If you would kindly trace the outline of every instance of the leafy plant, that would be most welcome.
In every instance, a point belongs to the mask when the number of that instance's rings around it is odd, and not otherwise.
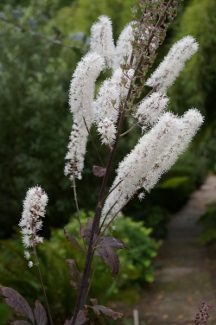
[[[97,297],[102,304],[110,299],[115,300],[120,299],[126,303],[134,302],[139,296],[139,286],[152,281],[154,277],[154,270],[152,262],[157,253],[159,244],[150,237],[151,233],[151,229],[145,228],[141,222],[137,223],[133,221],[129,217],[121,216],[115,220],[115,229],[112,235],[117,238],[121,238],[130,249],[121,252],[120,257],[120,270],[117,280],[111,284],[112,278],[108,269],[104,263],[95,256],[95,261],[97,268],[93,282],[91,292],[91,297]],[[65,262],[66,258],[76,260],[77,269],[82,271],[85,260],[85,255],[80,253],[66,238],[62,229],[53,229],[50,240],[44,240],[43,245],[38,246],[38,257],[42,275],[45,283],[53,317],[56,324],[62,324],[71,312],[71,302],[76,298],[76,291],[69,284],[70,280],[69,267]],[[38,284],[37,273],[33,270],[25,267],[25,261],[23,258],[23,249],[18,232],[14,239],[6,240],[0,242],[0,258],[2,262],[0,268],[0,277],[2,282],[7,286],[11,286],[22,294],[32,306],[34,303],[34,297],[38,297],[44,303],[44,299]],[[66,231],[77,238],[79,234],[79,226],[77,222],[77,216],[73,215],[70,222],[65,227]],[[81,220],[83,224],[89,218],[93,218],[93,212],[86,213],[81,211]],[[6,310],[0,315],[9,314],[7,320],[11,319],[10,313]],[[78,244],[82,246],[82,240],[78,238]],[[136,233],[136,240],[134,240],[134,233]],[[52,270],[52,272],[47,272],[47,270]]]
[[[202,215],[198,221],[199,224],[201,225],[202,229],[201,235],[199,237],[199,242],[203,244],[207,244],[216,242],[216,202],[213,202],[209,204],[208,205],[206,212]]]

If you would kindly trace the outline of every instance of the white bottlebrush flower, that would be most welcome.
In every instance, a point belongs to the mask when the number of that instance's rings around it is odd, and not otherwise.
[[[84,163],[84,158],[86,149],[86,145],[88,136],[88,132],[86,128],[90,129],[92,123],[93,117],[93,106],[94,90],[95,82],[98,76],[104,67],[104,60],[101,56],[96,53],[87,53],[79,63],[72,77],[69,94],[69,101],[70,109],[73,115],[73,125],[70,137],[68,148],[68,152],[65,159],[70,161],[65,165],[65,175],[73,175],[81,179],[81,173],[83,169]]]
[[[176,161],[179,155],[185,150],[187,146],[202,124],[203,122],[203,118],[199,111],[195,109],[190,109],[184,114],[182,118],[179,118],[179,122],[177,127],[176,132],[172,137],[172,142],[168,143],[164,151],[154,162],[151,169],[146,176],[144,181],[142,185],[148,192],[155,186],[162,174],[169,170]]]
[[[134,22],[132,22],[127,25],[126,26],[121,33],[117,41],[115,52],[115,55],[113,68],[114,70],[116,69],[126,62],[129,63],[133,49],[132,46],[132,44],[134,40],[134,35],[133,26]]]
[[[113,39],[112,27],[112,23],[109,17],[103,15],[98,18],[100,20],[96,23],[92,25],[91,31],[90,42],[90,50],[99,54],[105,58],[106,65],[110,68],[112,68],[113,64],[114,55],[115,51],[115,47]]]
[[[171,113],[168,112],[163,114],[157,124],[146,134],[140,138],[137,144],[134,148],[124,159],[119,165],[117,171],[117,175],[111,188],[112,190],[116,185],[116,187],[109,195],[105,202],[102,213],[102,219],[104,219],[108,212],[109,216],[106,221],[106,225],[112,216],[116,214],[125,204],[129,198],[133,196],[136,191],[141,188],[143,182],[145,177],[151,168],[158,156],[160,156],[164,151],[166,147],[172,140],[173,135],[175,135],[178,122],[179,119]],[[113,211],[110,211],[111,207]]]
[[[154,125],[158,120],[161,115],[165,109],[169,101],[168,97],[164,94],[160,92],[154,92],[149,96],[144,99],[139,105],[136,112],[135,117],[138,119],[139,123],[146,125]]]
[[[35,186],[37,187],[30,188],[27,193],[23,205],[23,210],[21,219],[19,223],[19,227],[21,228],[22,237],[22,241],[25,248],[30,248],[39,243],[43,242],[43,238],[38,235],[38,231],[42,228],[42,223],[41,218],[45,217],[45,208],[47,204],[48,200],[48,196],[40,186]],[[24,252],[24,257],[29,260],[30,254],[26,249]],[[32,263],[32,262],[29,262],[29,266]]]
[[[158,67],[153,73],[147,81],[146,84],[147,85],[161,91],[165,91],[167,88],[173,84],[175,80],[183,69],[186,61],[191,58],[191,57],[198,49],[198,44],[195,39],[191,36],[186,36],[174,44],[171,49],[167,55]]]
[[[102,144],[107,144],[111,146],[115,139],[116,129],[114,124],[113,121],[112,121],[107,118],[104,118],[106,119],[100,121],[98,125],[98,131],[101,136],[102,142]]]
[[[113,74],[112,77],[104,81],[100,88],[96,99],[94,102],[94,121],[97,126],[98,132],[101,136],[101,140],[103,144],[107,144],[111,147],[115,139],[116,131],[116,124],[119,114],[119,109],[121,101],[123,101],[127,95],[129,86],[134,73],[134,69],[130,69],[127,73],[123,73],[122,69],[118,68]]]

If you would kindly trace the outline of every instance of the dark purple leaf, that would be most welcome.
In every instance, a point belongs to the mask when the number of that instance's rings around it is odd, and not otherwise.
[[[76,320],[75,325],[82,325],[86,323],[89,319],[88,317],[87,319],[88,311],[89,310],[80,310],[77,316]],[[65,325],[69,325],[71,324],[71,320],[73,319],[69,320],[65,320],[67,321],[63,324]]]
[[[75,261],[76,260],[71,259],[67,259],[66,262],[68,265],[70,270],[70,274],[75,281],[76,282],[72,281],[71,280],[71,284],[75,287],[74,288],[78,290],[79,289],[80,279],[80,275],[77,268]]]
[[[114,237],[103,236],[100,241],[99,244],[102,247],[111,247],[119,249],[127,248],[127,247],[123,242],[122,240],[114,238]]]
[[[90,300],[92,304],[93,305],[97,305],[98,303],[98,299],[96,298],[91,298]]]
[[[37,301],[36,299],[34,312],[36,323],[38,325],[46,325],[48,320],[47,319],[46,311],[45,310],[43,306],[38,299]]]
[[[82,227],[80,233],[80,237],[83,238],[90,238],[91,234],[91,230],[88,228],[86,228]]]
[[[13,322],[12,321],[12,325],[32,325],[32,323],[27,322],[29,321],[23,320],[17,320]]]
[[[104,167],[94,165],[92,169],[93,174],[98,177],[103,177],[105,175],[106,169],[107,168],[102,168]]]
[[[101,305],[96,305],[91,308],[94,310],[95,314],[99,316],[100,314],[101,313],[108,317],[112,318],[112,319],[116,320],[122,317],[123,315],[122,313],[116,312],[113,310],[105,307]]]
[[[35,324],[34,318],[32,310],[27,302],[18,292],[11,288],[1,286],[0,289],[0,294],[5,297],[4,302],[10,307],[14,309],[14,311],[19,313],[23,316],[27,317],[28,318],[32,321],[33,324]]]
[[[71,242],[73,246],[75,246],[78,251],[83,252],[83,249],[82,248],[77,241],[71,234],[67,232],[65,228],[64,227],[64,232],[67,239]]]
[[[113,249],[109,247],[101,247],[96,249],[99,254],[103,259],[105,263],[109,264],[112,276],[114,277],[112,278],[116,278],[118,274],[119,270],[119,260],[118,256],[114,250],[113,252]]]

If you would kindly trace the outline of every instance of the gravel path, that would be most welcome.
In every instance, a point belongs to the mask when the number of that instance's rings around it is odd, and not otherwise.
[[[216,176],[210,175],[200,189],[193,193],[190,199],[184,208],[173,216],[168,226],[168,236],[161,248],[156,262],[160,267],[155,276],[155,281],[150,290],[144,293],[140,301],[132,307],[139,311],[139,318],[141,325],[155,325],[194,324],[194,319],[199,307],[203,301],[209,303],[213,306],[209,311],[210,317],[208,325],[216,324],[216,297],[212,282],[212,278],[208,266],[208,261],[205,248],[199,245],[196,241],[200,231],[199,227],[196,223],[197,220],[203,213],[207,204],[216,198]],[[126,317],[130,315],[126,313]]]

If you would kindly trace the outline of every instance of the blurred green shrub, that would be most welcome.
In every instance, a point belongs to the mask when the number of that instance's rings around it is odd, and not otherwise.
[[[202,215],[198,221],[198,224],[200,224],[202,228],[202,230],[201,234],[198,239],[200,243],[204,244],[215,243],[216,243],[216,200],[208,205],[206,212]]]
[[[186,202],[190,193],[194,190],[194,186],[189,177],[185,176],[176,176],[178,177],[173,177],[168,179],[163,182],[158,184],[155,188],[153,193],[153,197],[156,202],[161,206],[166,208],[171,212],[175,212],[179,210]]]
[[[142,222],[136,223],[127,217],[121,216],[115,221],[115,229],[111,235],[122,239],[129,248],[129,250],[120,251],[119,255],[120,261],[120,272],[117,281],[113,281],[110,274],[109,267],[99,260],[97,270],[94,277],[91,290],[90,297],[98,297],[100,304],[110,299],[120,299],[126,302],[133,302],[139,298],[139,292],[140,285],[146,282],[152,282],[154,278],[153,273],[154,269],[152,265],[152,261],[156,254],[160,244],[150,237],[151,233],[151,229],[144,227]],[[66,259],[75,259],[78,269],[82,271],[85,258],[84,254],[78,252],[64,236],[63,230],[55,229],[52,233],[50,240],[44,240],[44,243],[38,246],[39,262],[52,312],[56,324],[63,324],[64,320],[71,315],[76,295],[76,291],[71,286],[69,282],[70,278],[68,266],[65,262]],[[0,257],[1,261],[0,270],[1,285],[8,286],[18,290],[32,305],[36,299],[40,299],[43,303],[43,298],[37,276],[37,271],[35,267],[29,269],[26,261],[23,256],[23,248],[21,242],[20,235],[17,233],[13,239],[0,241]],[[69,224],[66,227],[68,232],[78,237],[79,230],[78,222],[74,214]],[[2,319],[8,317],[8,309],[5,309],[0,303],[0,309],[3,314]],[[82,212],[81,216],[83,221],[94,216],[91,212],[87,214]],[[95,264],[97,261],[97,257],[95,257]]]

